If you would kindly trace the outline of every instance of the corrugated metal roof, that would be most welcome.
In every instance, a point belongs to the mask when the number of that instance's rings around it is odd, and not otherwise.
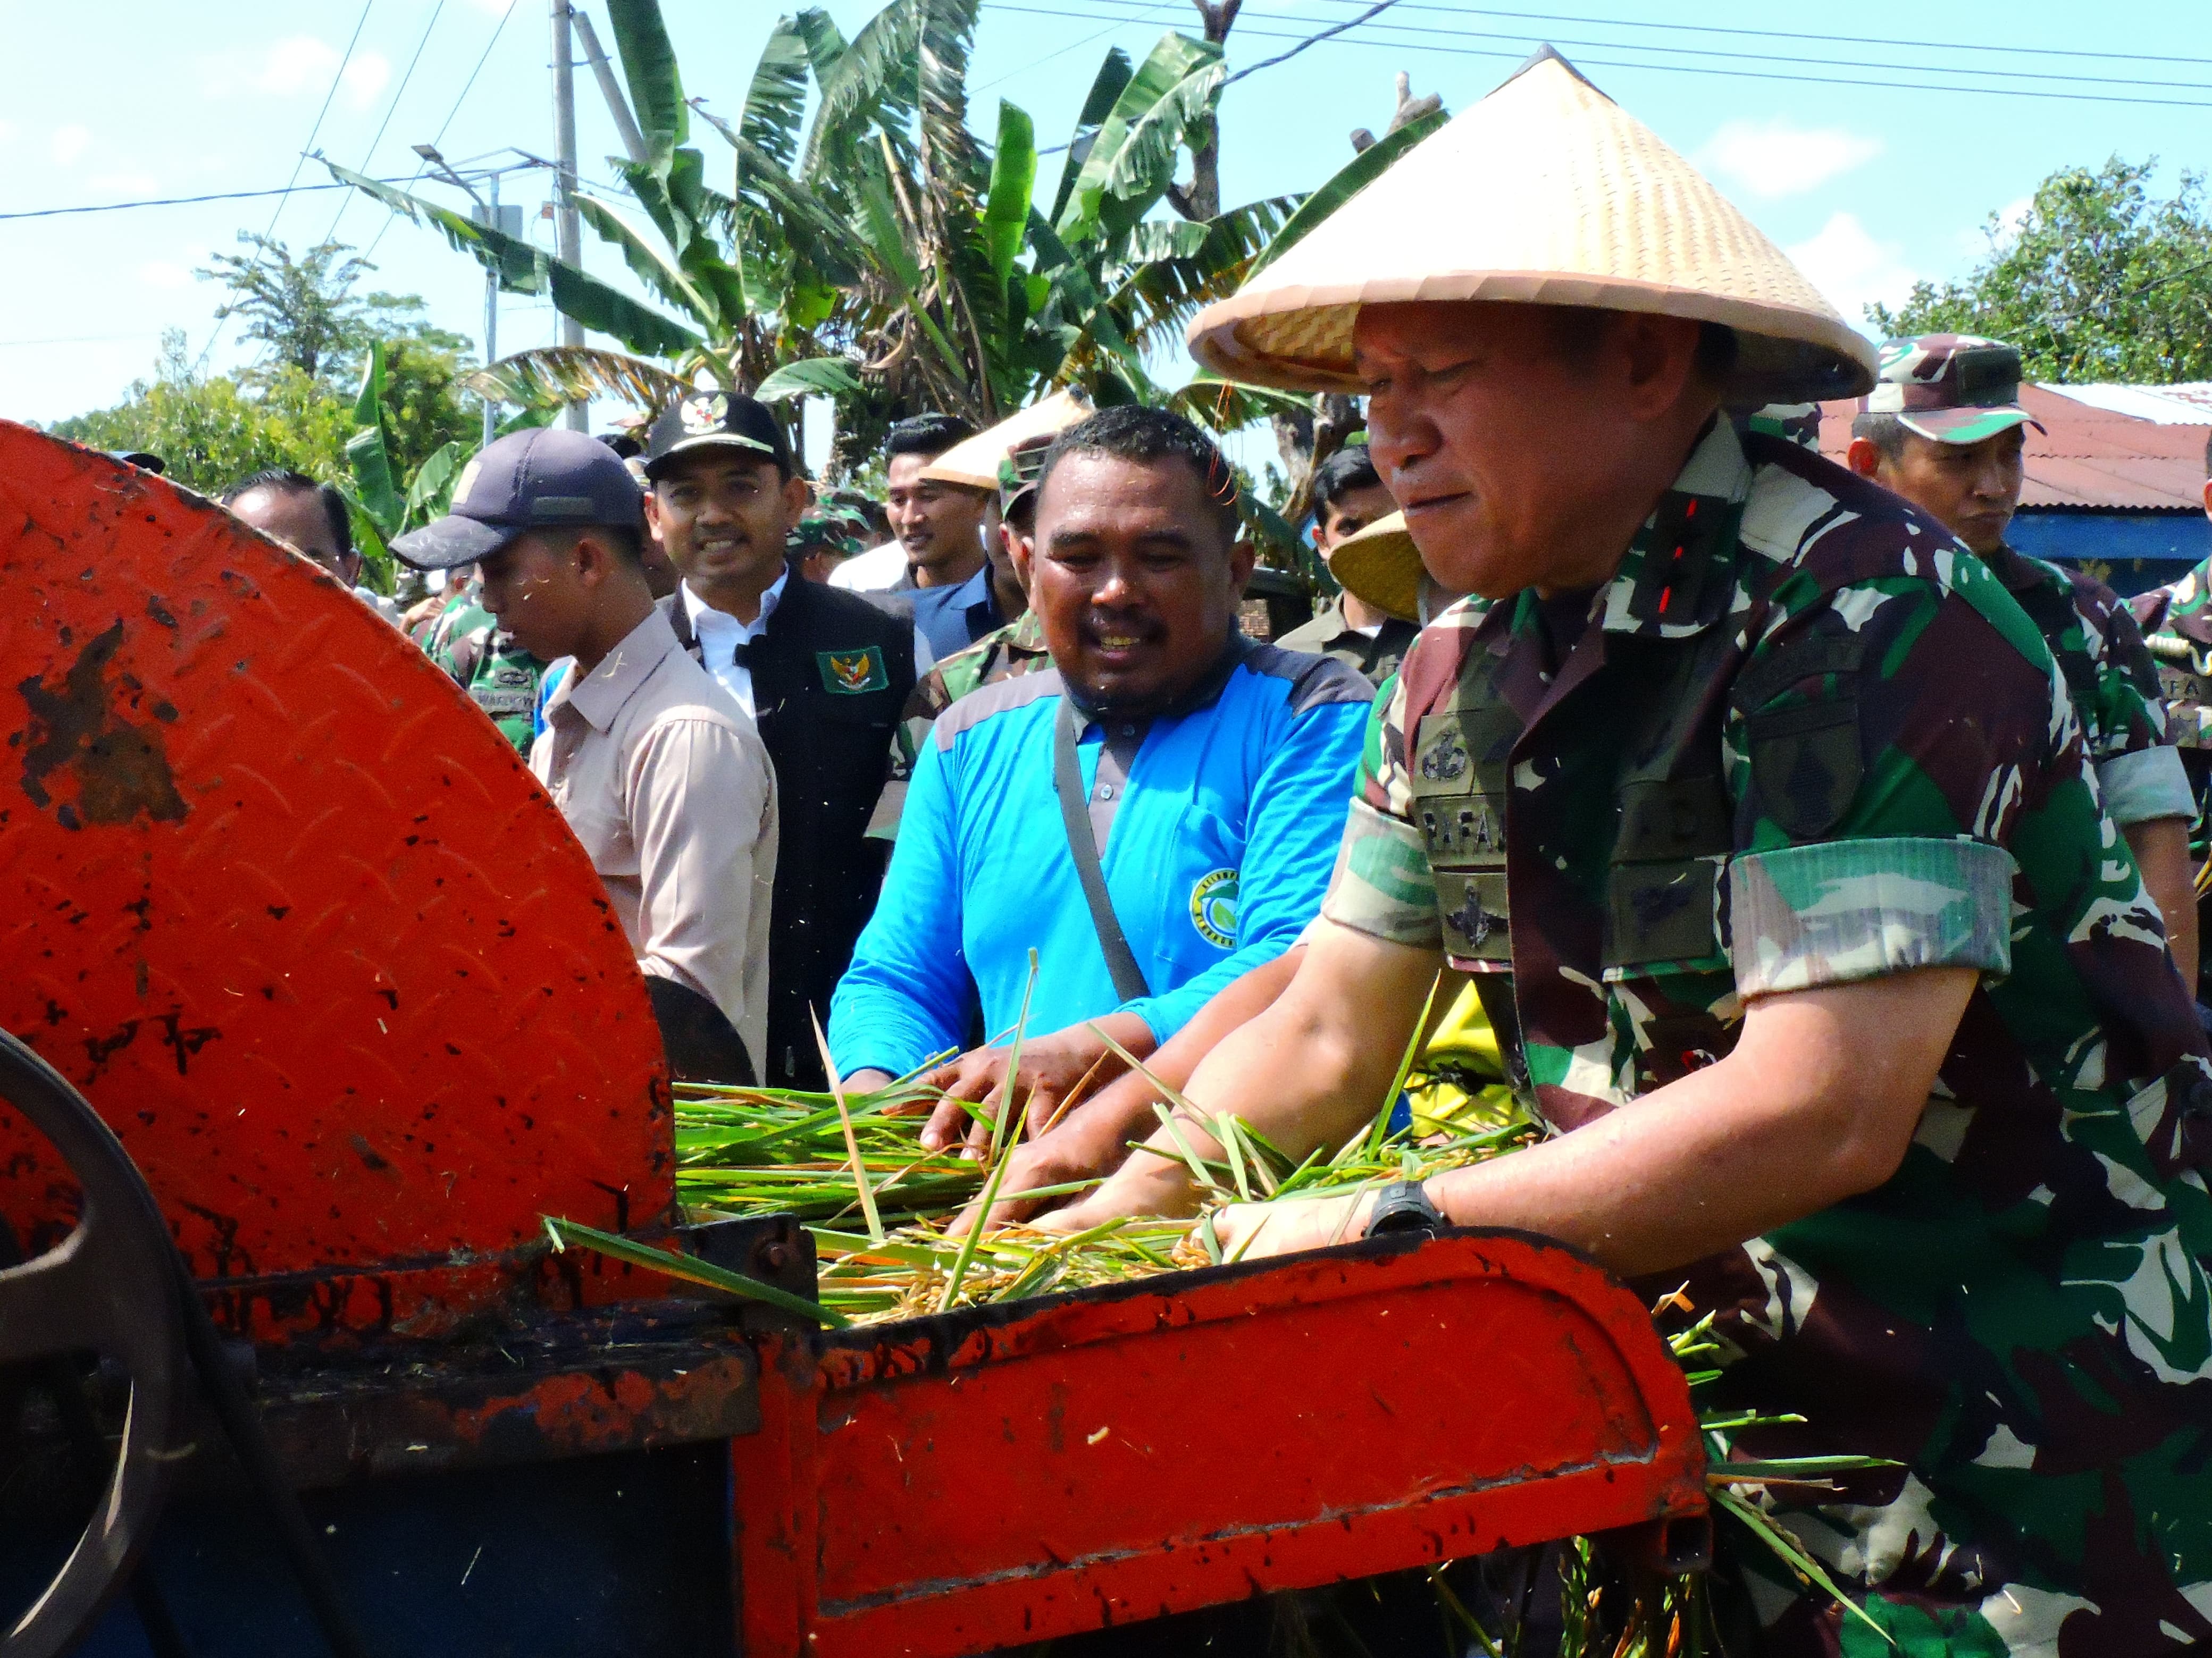
[[[2063,510],[2203,513],[2207,440],[2212,437],[2212,383],[2140,388],[2106,385],[2064,388],[2032,385],[2023,387],[2022,403],[2047,429],[2027,434],[2022,507]],[[1822,452],[1840,461],[1848,446],[1855,400],[1822,404]]]

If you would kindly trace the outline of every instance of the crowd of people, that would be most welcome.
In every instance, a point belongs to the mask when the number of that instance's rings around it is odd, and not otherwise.
[[[1226,375],[1366,396],[1367,432],[1312,477],[1313,537],[1344,591],[1279,641],[1245,637],[1237,604],[1254,565],[1234,472],[1209,437],[1176,414],[1055,398],[982,434],[931,415],[892,429],[880,548],[872,506],[809,483],[774,411],[740,394],[702,391],[660,418],[631,463],[583,434],[539,429],[499,440],[468,466],[447,518],[396,543],[400,559],[456,578],[421,630],[426,648],[518,745],[591,854],[648,981],[675,1073],[811,1088],[926,1073],[949,1093],[926,1139],[947,1148],[1016,1100],[1031,1114],[997,1214],[1073,1232],[1124,1214],[1188,1214],[1218,1113],[1241,1117],[1293,1158],[1341,1143],[1373,1112],[1411,1042],[1488,1054],[1492,1084],[1552,1132],[1530,1149],[1420,1183],[1218,1217],[1224,1246],[1259,1254],[1446,1224],[1510,1227],[1563,1241],[1715,1328],[1746,1454],[1876,1455],[1890,1465],[1772,1499],[1893,1643],[1908,1652],[2144,1654],[2211,1639],[2212,1059],[2198,1003],[2197,884],[2212,732],[2212,563],[2134,605],[2009,544],[2028,427],[2016,349],[1965,335],[1864,343],[1704,179],[1556,59],[1538,60],[1192,328],[1195,355]],[[228,504],[352,583],[343,513],[307,479],[258,475]],[[1850,1649],[1856,1627],[1747,1560],[1735,1567],[1767,1650]],[[1479,167],[1506,193],[1534,167],[1520,213],[1422,218]],[[1862,398],[1844,465],[1818,453],[1816,399]]]

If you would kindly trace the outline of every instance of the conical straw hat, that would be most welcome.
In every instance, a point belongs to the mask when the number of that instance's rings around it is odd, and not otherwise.
[[[1353,596],[1401,620],[1420,623],[1420,589],[1425,569],[1401,512],[1393,512],[1340,543],[1326,555],[1329,570],[1340,586]]]
[[[1874,348],[1836,313],[1789,259],[1684,159],[1547,47],[1507,82],[1412,149],[1230,299],[1202,310],[1188,328],[1193,355],[1227,378],[1297,390],[1354,392],[1352,329],[1361,304],[1419,301],[1503,301],[1649,312],[1724,324],[1737,331],[1740,360],[1726,395],[1732,404],[1805,401],[1858,396],[1873,382]]]
[[[1000,464],[1017,445],[1031,437],[1054,434],[1087,417],[1095,410],[1077,392],[1064,387],[1048,398],[1006,418],[997,424],[944,452],[919,472],[921,478],[997,493],[1000,487]]]

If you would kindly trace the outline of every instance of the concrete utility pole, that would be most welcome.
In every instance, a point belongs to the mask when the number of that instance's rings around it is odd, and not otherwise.
[[[576,143],[573,67],[573,15],[570,0],[551,0],[553,96],[556,161],[556,231],[557,258],[574,268],[580,264],[580,225],[574,198],[576,175]],[[581,324],[562,313],[560,325],[560,341],[564,347],[580,347],[585,341]],[[571,430],[586,429],[586,405],[580,401],[568,405],[563,422]]]
[[[589,64],[630,161],[641,167],[648,161],[648,154],[641,135],[614,73],[613,66],[600,46],[588,13],[576,10],[572,17],[586,58]]]

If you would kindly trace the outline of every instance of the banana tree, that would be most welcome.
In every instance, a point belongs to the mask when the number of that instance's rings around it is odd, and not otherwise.
[[[1279,397],[1204,377],[1170,392],[1154,385],[1146,365],[1170,349],[1194,310],[1231,290],[1295,216],[1297,197],[1270,198],[1195,223],[1156,214],[1192,137],[1208,131],[1224,79],[1218,46],[1168,34],[1139,67],[1109,52],[1085,100],[1048,213],[1034,202],[1040,161],[1030,116],[1003,100],[988,151],[969,131],[964,76],[980,0],[891,0],[848,40],[823,11],[806,9],[778,23],[757,63],[734,120],[687,96],[656,0],[609,0],[614,34],[647,153],[642,161],[615,161],[627,198],[587,191],[579,209],[598,235],[616,247],[654,303],[641,302],[524,242],[343,168],[331,171],[475,256],[514,289],[548,295],[557,308],[629,349],[525,351],[480,374],[476,389],[525,405],[608,393],[651,410],[704,378],[766,398],[831,397],[848,459],[896,415],[929,406],[985,422],[1060,384],[1083,385],[1097,402],[1166,401],[1224,428],[1271,411]],[[696,112],[729,149],[728,191],[708,184],[706,158],[689,143]]]
[[[392,436],[384,406],[386,349],[380,340],[370,344],[355,409],[356,430],[345,446],[351,480],[337,484],[347,502],[356,547],[362,555],[369,586],[386,593],[392,590],[394,570],[389,544],[397,537],[446,512],[465,453],[462,445],[450,440],[426,458],[410,477],[402,482],[392,460]]]

